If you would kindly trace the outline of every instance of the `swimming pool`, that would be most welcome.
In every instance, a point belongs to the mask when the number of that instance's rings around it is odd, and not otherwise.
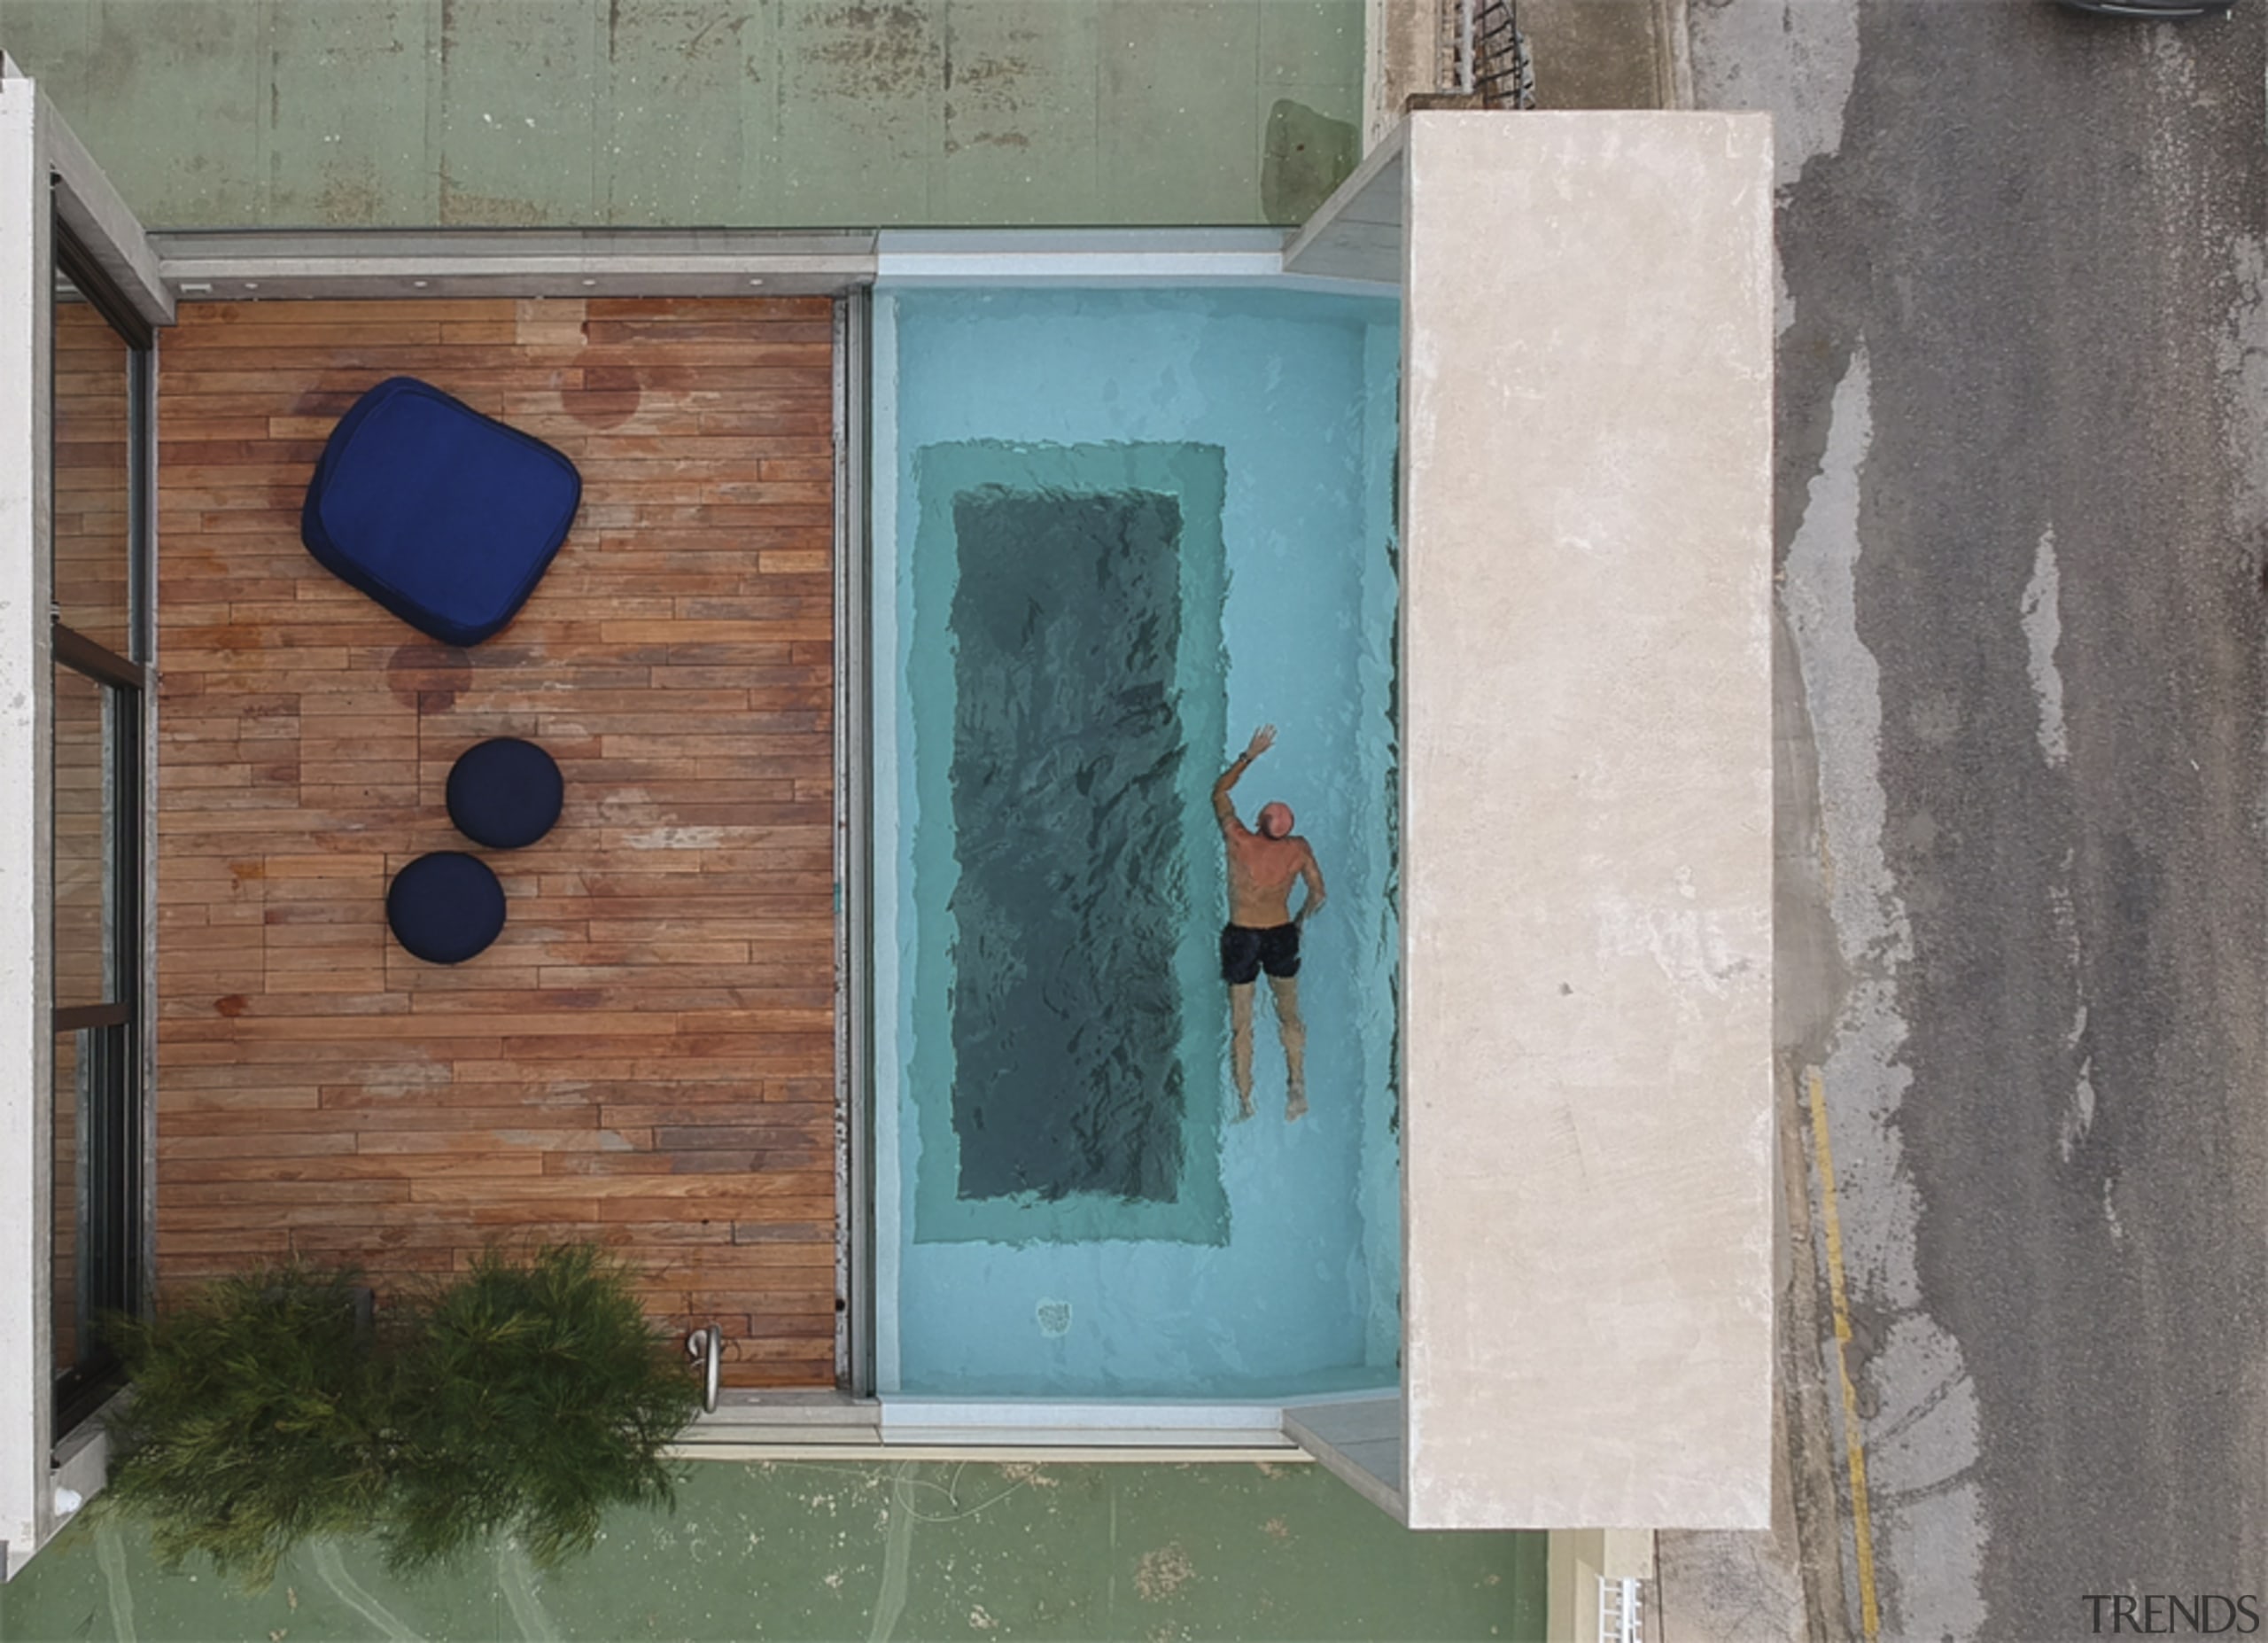
[[[1394,468],[1398,317],[1393,302],[1276,289],[881,287],[874,307],[873,633],[875,1381],[884,1396],[1262,1398],[1392,1382],[1398,1336],[1399,1195],[1395,1133]],[[1255,1119],[1236,1125],[1217,940],[1225,909],[1221,846],[1207,797],[1214,779],[1261,722],[1280,737],[1234,795],[1247,821],[1267,798],[1289,802],[1330,883],[1330,905],[1309,928],[1300,982],[1311,1111],[1286,1122],[1283,1053],[1263,988],[1258,1008]]]

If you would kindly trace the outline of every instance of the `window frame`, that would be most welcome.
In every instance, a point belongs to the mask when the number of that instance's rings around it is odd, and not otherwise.
[[[79,239],[58,206],[50,223],[50,279],[66,278],[127,347],[127,656],[72,627],[50,598],[48,627],[51,664],[92,681],[105,692],[106,784],[114,796],[105,867],[109,931],[105,995],[100,1002],[50,1006],[51,1032],[78,1035],[74,1203],[78,1241],[74,1252],[77,1359],[66,1367],[50,1355],[53,1394],[52,1437],[59,1442],[97,1410],[124,1381],[123,1367],[93,1331],[99,1311],[146,1312],[151,1300],[154,1101],[148,1058],[146,908],[151,880],[147,819],[151,766],[147,749],[153,600],[154,332]],[[51,834],[48,859],[50,933],[56,915],[51,877],[56,865]],[[55,494],[48,492],[49,552],[52,554]],[[47,390],[53,404],[55,352],[50,346]],[[48,457],[52,464],[57,430],[50,415]],[[50,1156],[57,1125],[51,1111],[48,1128]]]

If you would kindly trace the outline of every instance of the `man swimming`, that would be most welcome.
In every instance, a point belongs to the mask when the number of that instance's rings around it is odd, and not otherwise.
[[[1275,1001],[1288,1068],[1287,1121],[1295,1120],[1308,1110],[1304,1085],[1304,1028],[1299,1014],[1297,984],[1301,926],[1324,903],[1326,889],[1315,857],[1307,842],[1293,834],[1293,813],[1281,801],[1270,801],[1259,810],[1257,831],[1247,829],[1236,814],[1230,792],[1248,767],[1273,744],[1275,728],[1264,725],[1213,787],[1212,804],[1225,842],[1231,918],[1221,937],[1222,975],[1230,990],[1232,1021],[1231,1066],[1239,1103],[1237,1122],[1252,1117],[1254,983],[1264,970]],[[1290,912],[1289,895],[1295,881],[1304,881],[1307,892],[1296,917]]]

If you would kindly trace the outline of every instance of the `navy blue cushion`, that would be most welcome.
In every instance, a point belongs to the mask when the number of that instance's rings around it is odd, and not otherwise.
[[[315,560],[424,634],[452,645],[475,645],[505,627],[528,598],[567,535],[579,502],[580,476],[561,453],[413,378],[394,377],[368,390],[332,431],[307,491],[301,522],[303,541]]]
[[[446,803],[452,820],[460,831],[480,845],[497,849],[519,848],[537,842],[555,825],[563,806],[563,783],[558,767],[550,755],[536,744],[516,737],[486,740],[464,751],[453,765],[447,783]]]
[[[387,894],[387,919],[397,939],[412,955],[433,963],[456,964],[475,956],[492,944],[502,929],[506,915],[505,895],[494,873],[479,860],[460,852],[428,853],[411,861],[396,875]]]

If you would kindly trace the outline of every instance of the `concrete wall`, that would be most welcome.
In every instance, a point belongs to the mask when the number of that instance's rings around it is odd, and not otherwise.
[[[51,1143],[49,864],[49,167],[40,137],[35,86],[0,58],[0,1541],[7,1544],[7,1573],[18,1568],[48,1530],[48,1449],[50,1431],[50,1242],[52,1202],[47,1162]]]
[[[1758,1527],[1768,1522],[1771,1284],[1769,562],[1773,303],[1769,121],[1748,114],[1431,114],[1412,118],[1406,157],[1404,617],[1404,1184],[1408,1519],[1413,1526]]]

